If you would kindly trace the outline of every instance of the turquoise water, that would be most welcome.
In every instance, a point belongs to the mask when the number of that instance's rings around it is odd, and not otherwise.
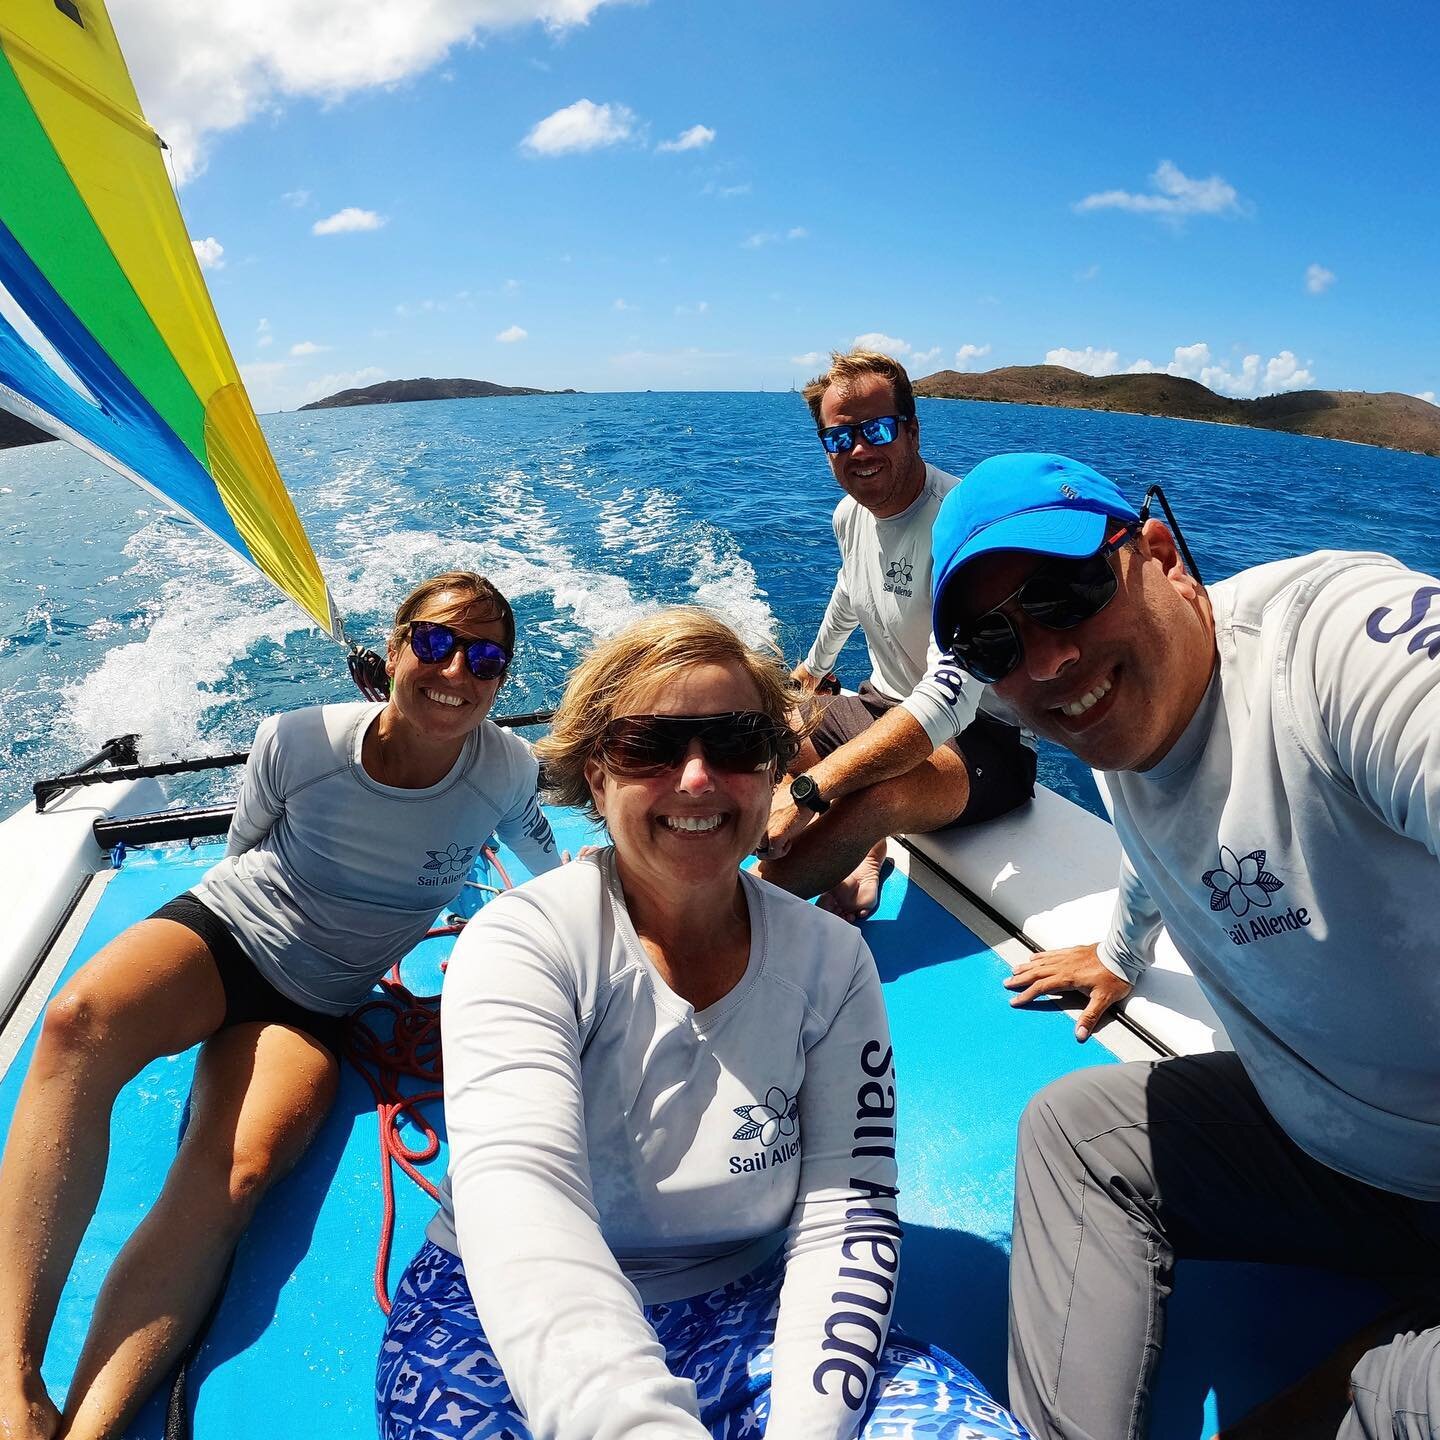
[[[488,573],[515,603],[522,647],[500,709],[537,709],[556,699],[568,669],[594,639],[657,604],[698,601],[724,612],[749,636],[774,638],[793,662],[810,645],[837,563],[828,517],[838,495],[798,395],[725,393],[504,398],[275,415],[263,422],[352,635],[375,645],[404,591],[426,574],[457,565]],[[159,502],[67,446],[0,451],[0,816],[23,804],[33,778],[67,768],[117,732],[140,731],[146,759],[244,748],[261,716],[278,709],[354,696],[340,652],[271,588]],[[1163,482],[1204,576],[1215,579],[1252,563],[1324,547],[1381,549],[1433,572],[1440,529],[1440,459],[1238,428],[1036,407],[922,400],[922,449],[929,460],[958,474],[996,450],[1055,449],[1092,462],[1137,499],[1147,482]],[[1042,778],[1095,809],[1090,778],[1058,751],[1042,756]],[[854,684],[868,672],[858,636],[842,657],[841,677]],[[204,779],[189,794],[195,798],[234,781]]]

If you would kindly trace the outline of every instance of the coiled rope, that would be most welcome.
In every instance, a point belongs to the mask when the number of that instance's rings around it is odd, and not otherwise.
[[[416,996],[402,981],[398,962],[381,982],[383,997],[368,1002],[352,1014],[347,1029],[346,1056],[368,1083],[375,1101],[378,1125],[382,1198],[382,1216],[374,1274],[374,1291],[382,1312],[390,1314],[388,1275],[395,1220],[394,1170],[397,1166],[432,1199],[439,1199],[439,1189],[420,1168],[437,1158],[440,1147],[439,1134],[422,1107],[443,1097],[439,995]],[[486,846],[481,851],[487,870],[499,877],[500,887],[471,881],[466,883],[490,897],[513,884],[493,848]],[[452,915],[428,932],[425,939],[459,934],[466,920]],[[418,1133],[414,1143],[408,1142],[401,1130],[406,1123]]]

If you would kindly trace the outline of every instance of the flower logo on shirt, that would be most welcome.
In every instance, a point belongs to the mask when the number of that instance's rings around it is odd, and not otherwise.
[[[1265,870],[1266,850],[1258,849],[1238,858],[1229,847],[1222,846],[1220,850],[1220,867],[1205,872],[1202,878],[1211,890],[1210,907],[1213,912],[1228,909],[1237,917],[1243,916],[1252,908],[1270,908],[1272,893],[1282,888],[1284,883],[1279,878]]]
[[[763,1103],[734,1107],[734,1112],[747,1122],[737,1129],[732,1138],[742,1140],[758,1138],[763,1146],[772,1146],[780,1136],[792,1137],[798,1128],[798,1097],[788,1097],[780,1087],[770,1087]]]
[[[428,859],[423,868],[427,871],[436,871],[445,874],[468,871],[474,857],[474,846],[461,847],[452,842],[446,850],[426,850]]]
[[[891,562],[886,572],[886,578],[897,583],[910,584],[913,580],[913,565],[908,559],[898,559]]]

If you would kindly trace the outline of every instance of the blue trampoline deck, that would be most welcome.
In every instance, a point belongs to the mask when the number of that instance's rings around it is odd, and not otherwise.
[[[1006,1281],[1016,1122],[1026,1101],[1041,1085],[1075,1067],[1115,1062],[1097,1043],[1077,1048],[1065,1015],[1011,1011],[1001,984],[1005,962],[917,885],[898,872],[887,883],[881,909],[865,929],[885,984],[899,1075],[901,1206],[907,1234],[898,1315],[909,1331],[944,1344],[1003,1397]],[[365,1440],[374,1435],[372,1373],[383,1323],[371,1283],[381,1214],[379,1149],[370,1091],[347,1065],[334,1111],[303,1164],[268,1196],[241,1246],[219,1315],[191,1374],[196,1436],[203,1440],[267,1432]],[[1305,1370],[1373,1308],[1369,1290],[1304,1272],[1194,1263],[1179,1268],[1152,1429],[1155,1440],[1195,1440],[1234,1420]],[[172,1157],[193,1066],[194,1052],[152,1064],[121,1095],[113,1120],[110,1174],[59,1311],[44,1369],[53,1397],[61,1399],[80,1348],[89,1312],[108,1265],[155,1195]],[[210,846],[131,854],[110,882],[65,972],[71,973],[111,937],[193,883],[222,851]],[[416,1248],[434,1204],[400,1176],[392,1277]],[[451,940],[424,941],[404,964],[405,981],[418,993],[434,993]],[[0,1086],[0,1133],[6,1132],[35,1037],[30,1035]],[[578,816],[551,812],[562,844],[572,849],[594,838]],[[152,1440],[163,1433],[163,1405],[156,1396],[127,1434]]]

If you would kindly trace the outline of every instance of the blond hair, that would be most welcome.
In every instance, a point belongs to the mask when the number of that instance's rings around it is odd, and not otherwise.
[[[858,380],[870,376],[880,376],[891,384],[897,414],[905,418],[913,418],[915,414],[914,397],[910,379],[904,367],[892,357],[876,351],[853,349],[847,352],[835,351],[831,353],[829,369],[808,382],[802,392],[817,427],[821,425],[820,403],[827,390],[833,386],[845,390]]]
[[[797,751],[805,725],[794,722],[796,693],[778,651],[766,654],[748,645],[720,617],[697,607],[674,607],[646,616],[595,647],[572,672],[548,733],[534,748],[543,766],[547,796],[553,803],[585,810],[592,820],[601,821],[586,775],[586,764],[598,754],[606,728],[634,698],[702,664],[733,665],[743,672],[758,691],[760,709],[782,733],[780,765],[787,765]]]

